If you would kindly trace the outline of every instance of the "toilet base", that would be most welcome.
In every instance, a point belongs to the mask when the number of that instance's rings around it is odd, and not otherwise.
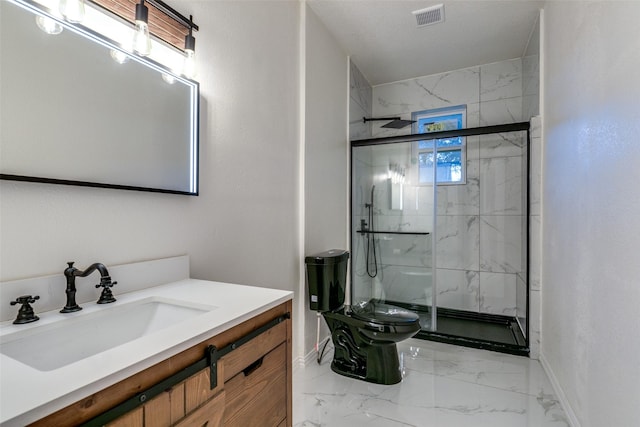
[[[335,349],[331,369],[341,375],[362,380],[373,383],[388,385],[400,383],[402,377],[396,344],[392,342],[373,342],[353,331],[354,327],[332,318],[324,316],[332,333],[332,339]]]

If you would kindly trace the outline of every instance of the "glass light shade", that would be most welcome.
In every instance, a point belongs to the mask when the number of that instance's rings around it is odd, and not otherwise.
[[[84,19],[85,13],[85,9],[84,0],[60,0],[59,5],[59,10],[63,17],[64,16],[67,21],[74,23],[80,23]]]
[[[192,79],[196,74],[196,65],[195,52],[192,50],[185,50],[185,57],[183,66],[183,70],[182,74],[186,77]]]
[[[134,31],[133,46],[133,50],[137,53],[142,56],[146,56],[150,54],[151,48],[151,41],[148,26],[146,22],[142,21],[136,21],[136,27]]]
[[[54,35],[59,34],[63,31],[63,26],[53,19],[41,15],[37,15],[35,19],[38,27],[43,31],[48,34]]]

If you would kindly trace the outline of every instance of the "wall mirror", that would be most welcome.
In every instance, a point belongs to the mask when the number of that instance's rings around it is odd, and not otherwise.
[[[61,34],[51,35],[40,30],[36,24],[33,4],[18,5],[7,1],[0,1],[0,178],[5,179],[198,195],[198,83],[173,74],[166,68],[152,61],[132,57],[122,65],[111,58],[110,52],[115,44],[89,31],[82,31],[66,26]]]

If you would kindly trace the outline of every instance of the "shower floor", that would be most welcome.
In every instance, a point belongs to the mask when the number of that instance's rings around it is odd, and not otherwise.
[[[421,306],[389,301],[388,303],[406,308],[417,313],[420,317],[422,329],[416,336],[417,338],[501,352],[510,354],[528,356],[529,352],[526,341],[515,318],[507,316],[494,315],[457,310],[438,308],[437,319],[437,331],[431,331],[431,308],[427,306]]]

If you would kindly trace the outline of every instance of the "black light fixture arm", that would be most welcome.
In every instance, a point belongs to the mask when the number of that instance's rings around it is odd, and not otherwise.
[[[135,14],[135,18],[136,22],[139,21],[143,22],[148,25],[148,9],[144,4],[144,0],[140,0],[140,1],[137,5],[136,3]]]
[[[185,47],[184,45],[185,50],[195,51],[195,38],[192,33],[193,27],[189,27],[189,32],[185,37]],[[190,22],[192,22],[192,20],[193,16],[191,14],[190,16]]]
[[[163,13],[179,22],[188,28],[199,32],[199,27],[190,19],[181,14],[161,0],[144,0]]]

